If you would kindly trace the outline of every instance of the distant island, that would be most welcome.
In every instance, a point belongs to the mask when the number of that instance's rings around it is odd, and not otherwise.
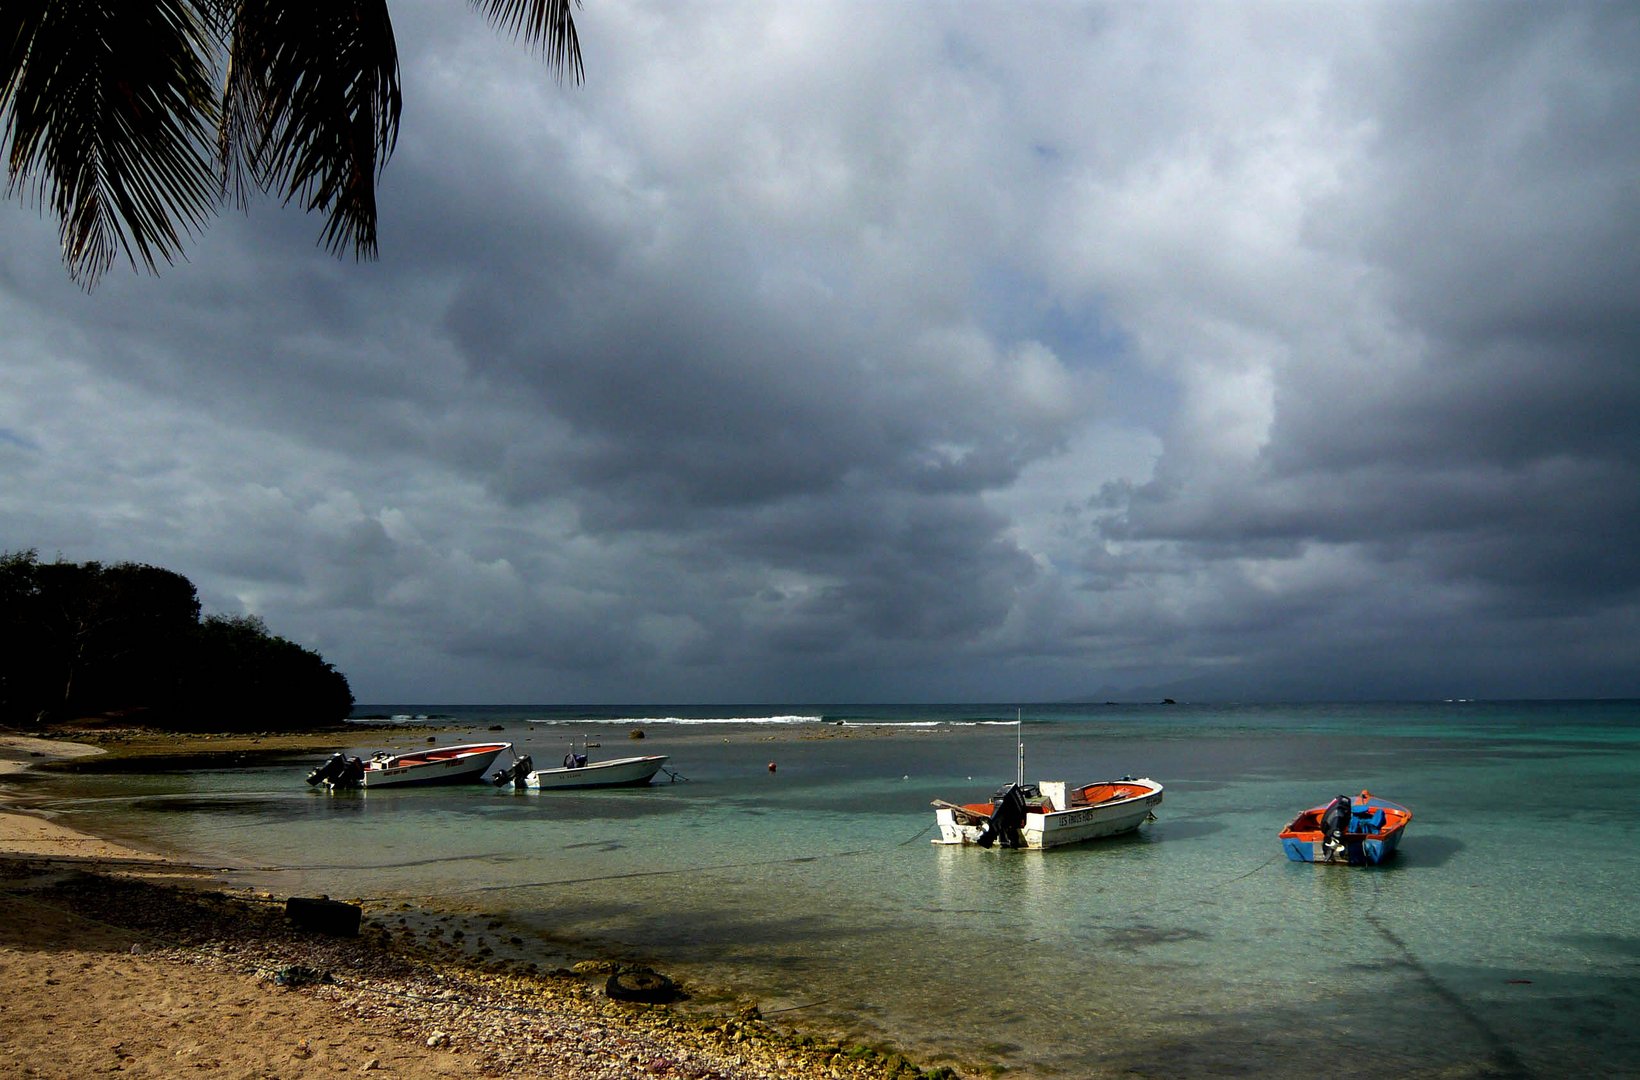
[[[315,652],[270,632],[260,616],[202,615],[196,588],[188,578],[171,570],[139,563],[43,562],[31,551],[0,553],[0,724],[18,730],[40,730],[88,720],[190,731],[304,730],[335,725],[348,717],[355,702],[345,676]]]

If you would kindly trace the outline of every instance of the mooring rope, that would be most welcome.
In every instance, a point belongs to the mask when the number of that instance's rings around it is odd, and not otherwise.
[[[933,826],[924,826],[905,840],[891,846],[860,848],[834,852],[682,867],[629,871],[584,877],[476,885],[458,889],[443,889],[436,893],[361,898],[361,902],[385,902],[505,891],[517,889],[592,884],[608,881],[697,874],[772,866],[811,863],[834,859],[851,858],[893,851],[915,842],[927,833]],[[303,867],[286,868],[299,871]]]
[[[1206,902],[1225,888],[1245,880],[1262,871],[1271,865],[1281,860],[1284,856],[1279,852],[1245,872],[1201,886],[1172,904],[1165,906],[1146,906],[1145,911],[1161,914],[1171,914]]]
[[[1487,1022],[1481,1013],[1438,979],[1418,957],[1404,939],[1387,925],[1377,912],[1383,883],[1375,872],[1371,902],[1362,913],[1363,920],[1396,952],[1400,954],[1401,963],[1417,977],[1431,994],[1440,1000],[1475,1029],[1493,1057],[1497,1076],[1529,1080],[1535,1075],[1498,1031]]]

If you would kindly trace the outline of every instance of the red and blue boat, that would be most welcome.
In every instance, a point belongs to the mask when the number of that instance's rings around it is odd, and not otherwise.
[[[1339,795],[1327,804],[1303,811],[1279,834],[1284,852],[1291,861],[1376,866],[1393,856],[1412,814],[1404,807],[1362,790],[1358,796]]]

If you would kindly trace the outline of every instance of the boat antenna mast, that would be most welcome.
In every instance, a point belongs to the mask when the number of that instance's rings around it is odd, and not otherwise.
[[[1017,770],[1017,785],[1022,789],[1025,785],[1025,753],[1022,736],[1022,709],[1018,709],[1016,713]]]

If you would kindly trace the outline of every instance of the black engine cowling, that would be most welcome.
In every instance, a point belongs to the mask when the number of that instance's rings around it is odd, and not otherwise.
[[[1025,796],[1017,784],[1009,784],[992,798],[992,813],[976,842],[981,846],[988,848],[998,841],[1007,849],[1023,846],[1020,830],[1028,810]]]
[[[333,788],[347,788],[360,786],[364,778],[365,768],[361,759],[354,757],[350,759],[342,753],[338,752],[308,774],[305,781],[311,786],[326,782]]]
[[[342,753],[338,752],[315,768],[306,776],[306,783],[312,786],[339,776],[346,765],[346,758]]]
[[[1350,797],[1346,795],[1339,795],[1329,804],[1321,816],[1321,829],[1325,840],[1337,843],[1342,842],[1350,820],[1352,806]]]
[[[491,781],[500,788],[509,784],[520,789],[527,787],[526,778],[533,770],[533,763],[531,757],[527,755],[522,755],[515,758],[511,766],[505,769],[499,770],[492,774]]]

